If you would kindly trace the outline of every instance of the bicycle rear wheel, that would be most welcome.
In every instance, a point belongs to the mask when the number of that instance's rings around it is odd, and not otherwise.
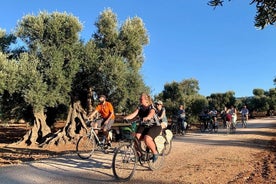
[[[95,140],[93,135],[89,136],[88,135],[86,136],[81,136],[78,141],[76,147],[76,151],[79,157],[83,159],[87,159],[91,157],[94,151],[95,147]]]
[[[137,154],[135,148],[130,144],[121,144],[116,150],[113,157],[112,164],[112,169],[113,173],[116,178],[117,179],[121,181],[126,181],[130,180],[133,176],[135,172],[137,165]]]
[[[173,135],[171,131],[167,129],[166,131],[165,129],[165,135],[164,135],[166,140],[165,144],[165,148],[164,153],[165,155],[169,155],[170,151],[171,153],[172,145],[172,141]]]

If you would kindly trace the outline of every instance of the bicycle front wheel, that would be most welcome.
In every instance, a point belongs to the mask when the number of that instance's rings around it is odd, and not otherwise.
[[[116,150],[113,157],[112,164],[112,169],[113,173],[116,178],[117,179],[121,181],[126,181],[130,180],[133,176],[135,172],[137,165],[137,154],[135,148],[130,144],[121,144]]]
[[[152,171],[160,169],[163,165],[164,164],[165,154],[164,149],[161,154],[160,152],[159,156],[158,154],[158,158],[154,163],[152,159],[151,158],[148,162],[149,167]]]
[[[204,122],[200,122],[200,131],[203,132],[205,131],[206,126]]]
[[[90,135],[92,136],[81,136],[78,141],[76,146],[76,150],[79,157],[83,159],[87,159],[91,157],[93,153],[95,148],[95,143],[96,145],[95,141],[94,136]]]

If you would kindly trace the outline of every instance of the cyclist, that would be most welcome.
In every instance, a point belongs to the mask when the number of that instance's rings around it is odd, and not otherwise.
[[[184,105],[180,105],[179,108],[178,112],[177,113],[177,121],[180,125],[182,134],[184,134],[187,126],[187,124],[185,120],[186,120],[186,115],[184,107]]]
[[[241,113],[243,118],[245,118],[245,120],[243,121],[247,122],[248,121],[248,117],[249,111],[246,106],[247,105],[244,105],[240,112]]]
[[[158,158],[158,154],[154,140],[158,135],[160,135],[162,129],[161,126],[159,126],[155,124],[156,125],[149,126],[143,125],[139,126],[135,136],[136,136],[139,141],[144,140],[144,141],[148,148],[152,151],[153,155],[153,162],[155,162]],[[140,96],[140,104],[135,111],[125,117],[126,120],[132,119],[138,116],[141,121],[146,122],[150,121],[154,122],[154,116],[156,115],[154,106],[152,102],[151,97],[146,93],[142,93]]]
[[[100,128],[102,127],[106,140],[106,144],[109,146],[111,146],[111,137],[109,137],[109,133],[108,133],[111,128],[112,124],[113,125],[115,118],[113,106],[110,102],[106,101],[106,96],[104,95],[100,95],[99,99],[100,103],[98,104],[96,108],[92,113],[92,114],[87,116],[89,117],[87,118],[92,119],[98,112],[101,116],[102,117],[95,122],[91,125],[95,128]],[[95,130],[96,134],[97,133],[99,132]]]
[[[236,127],[237,113],[237,110],[235,106],[233,105],[232,104],[230,111],[231,116],[232,114],[232,122],[235,129]]]
[[[158,101],[154,104],[156,104],[156,111],[158,118],[161,123],[160,122],[162,129],[163,129],[167,128],[168,122],[166,115],[166,111],[164,105],[163,107],[163,102],[159,100],[160,101]]]
[[[213,128],[217,123],[217,111],[214,107],[208,114],[210,115],[213,120],[212,124]]]

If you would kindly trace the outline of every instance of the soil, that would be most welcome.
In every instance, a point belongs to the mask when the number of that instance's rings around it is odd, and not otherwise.
[[[248,122],[248,128],[241,128],[239,124],[235,134],[226,134],[224,129],[220,127],[219,132],[211,134],[209,133],[201,133],[195,126],[184,136],[176,136],[173,141],[173,147],[172,151],[166,158],[166,162],[163,168],[153,172],[138,167],[133,179],[128,183],[184,183],[225,183],[229,184],[250,183],[276,183],[276,117],[271,117],[260,119],[253,119]],[[60,156],[69,153],[75,153],[75,145],[42,148],[28,147],[19,147],[14,143],[20,140],[29,128],[24,124],[17,123],[6,126],[0,123],[0,167],[52,157]]]

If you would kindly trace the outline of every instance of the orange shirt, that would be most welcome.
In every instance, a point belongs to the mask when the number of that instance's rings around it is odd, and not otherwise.
[[[99,104],[96,108],[97,111],[101,114],[102,118],[106,119],[111,115],[109,114],[113,113],[112,117],[110,118],[114,120],[115,119],[114,110],[112,105],[109,101],[108,103],[106,100],[104,104]]]

